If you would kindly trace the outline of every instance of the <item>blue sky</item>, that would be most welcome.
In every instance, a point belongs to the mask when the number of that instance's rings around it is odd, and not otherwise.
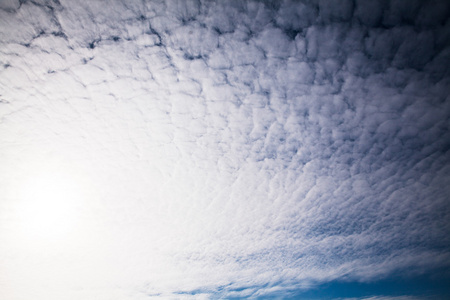
[[[307,291],[300,291],[293,296],[292,299],[313,299],[362,298],[367,298],[374,297],[378,295],[383,295],[386,297],[398,298],[407,295],[414,299],[448,299],[450,292],[448,285],[449,279],[448,274],[428,274],[424,276],[410,276],[402,274],[396,274],[386,279],[377,280],[373,282],[333,282],[322,285]]]
[[[231,299],[236,298],[416,300],[448,297],[450,257],[450,95],[450,4],[446,1],[206,1],[134,1],[0,0],[0,234],[0,291],[10,299]]]

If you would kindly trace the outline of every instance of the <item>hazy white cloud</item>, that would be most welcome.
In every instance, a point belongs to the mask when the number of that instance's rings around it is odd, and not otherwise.
[[[442,1],[433,6],[420,2],[323,1],[237,2],[183,1],[10,1],[0,3],[0,195],[0,261],[0,289],[13,299],[146,299],[149,295],[162,298],[261,297],[344,277],[359,280],[373,280],[399,270],[421,273],[437,267],[448,267],[450,170],[449,158],[450,134],[449,63],[450,5]],[[52,202],[47,201],[56,190],[65,202],[70,197],[73,224],[60,235],[52,229],[68,222],[53,220]],[[21,212],[30,200],[42,204],[42,216],[33,222]],[[39,178],[48,178],[47,186],[28,191]],[[36,234],[45,218],[55,223]],[[60,191],[55,182],[61,179],[67,187]]]

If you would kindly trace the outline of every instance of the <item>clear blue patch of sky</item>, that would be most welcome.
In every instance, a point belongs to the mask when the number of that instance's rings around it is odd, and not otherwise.
[[[303,300],[335,299],[358,298],[380,296],[394,297],[403,296],[414,296],[420,299],[433,300],[446,300],[450,299],[450,269],[444,269],[420,275],[410,275],[402,273],[392,275],[388,278],[370,282],[342,281],[335,281],[320,285],[308,290],[302,289],[290,291],[289,293],[281,292],[258,298],[259,299],[283,299],[292,300],[296,299]],[[242,297],[226,298],[229,299],[243,299]]]
[[[303,299],[307,300],[324,299],[354,298],[377,296],[414,296],[425,299],[446,300],[450,299],[450,270],[437,270],[436,272],[421,275],[411,276],[401,274],[377,281],[363,283],[361,282],[352,282],[336,281],[321,285],[309,290],[304,290],[294,291],[293,295],[282,299]],[[275,296],[272,298],[280,298],[281,295]]]

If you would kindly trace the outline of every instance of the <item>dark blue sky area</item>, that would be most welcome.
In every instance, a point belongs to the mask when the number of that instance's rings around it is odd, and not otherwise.
[[[450,299],[450,270],[436,270],[435,272],[421,275],[411,276],[404,276],[404,274],[396,274],[385,279],[366,283],[356,282],[350,282],[336,281],[318,286],[317,288],[305,291],[294,292],[294,296],[285,299],[325,299],[369,297],[380,296],[389,297],[410,296],[414,296],[420,299],[434,299],[439,300]],[[280,297],[276,295],[274,298]]]

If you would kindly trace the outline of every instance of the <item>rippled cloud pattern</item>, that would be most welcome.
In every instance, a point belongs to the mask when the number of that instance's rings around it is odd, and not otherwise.
[[[0,9],[0,235],[4,241],[0,247],[0,287],[10,299],[186,299],[286,297],[293,291],[336,280],[373,281],[395,273],[422,274],[438,268],[450,269],[450,67],[450,3],[445,1],[131,1],[1,0]],[[16,233],[15,198],[26,177],[48,168],[69,173],[80,182],[84,204],[77,207],[77,216],[86,228],[75,233],[78,238],[47,241],[39,247]]]

